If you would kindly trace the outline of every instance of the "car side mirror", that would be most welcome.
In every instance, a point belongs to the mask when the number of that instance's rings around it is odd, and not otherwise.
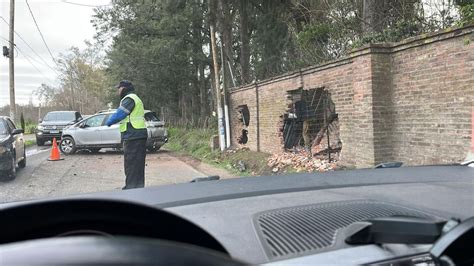
[[[79,128],[85,128],[85,126],[86,128],[85,123],[80,123],[79,126]]]
[[[22,129],[14,129],[11,134],[14,135],[23,134],[24,132],[24,130]]]
[[[42,119],[38,119],[38,123],[42,123],[43,120]]]

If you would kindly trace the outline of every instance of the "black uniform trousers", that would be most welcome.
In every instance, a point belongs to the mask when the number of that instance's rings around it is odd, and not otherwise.
[[[146,139],[135,139],[133,140],[124,140],[124,167],[126,178],[125,186],[121,189],[143,188],[145,183],[145,169],[146,147]]]

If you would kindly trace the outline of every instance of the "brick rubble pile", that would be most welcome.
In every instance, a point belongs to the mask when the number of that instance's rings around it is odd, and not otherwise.
[[[274,154],[268,159],[267,165],[272,168],[272,172],[276,173],[282,171],[288,167],[292,167],[298,172],[324,172],[334,170],[336,167],[337,161],[332,160],[330,163],[327,158],[325,159],[320,159],[311,157],[310,153],[302,149],[297,149],[294,151],[285,151],[280,153]]]

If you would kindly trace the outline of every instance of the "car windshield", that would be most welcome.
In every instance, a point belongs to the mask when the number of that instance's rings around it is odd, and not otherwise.
[[[147,121],[151,121],[156,122],[160,121],[158,117],[157,117],[155,113],[151,112],[149,112],[145,114],[145,118]]]
[[[0,120],[0,136],[4,136],[8,134],[8,130],[7,130],[6,126],[2,120]]]
[[[70,112],[56,112],[52,113],[48,113],[44,118],[43,121],[71,121],[75,120],[75,114]]]
[[[101,126],[103,121],[105,117],[105,115],[98,115],[87,119],[84,123],[85,123],[85,126],[90,127],[96,127]]]
[[[226,180],[245,177],[282,176],[298,182],[330,172],[391,167],[409,167],[462,164],[474,151],[473,129],[474,77],[473,1],[455,0],[209,0],[152,0],[140,1],[118,0],[12,0],[0,2],[0,44],[3,54],[0,63],[0,117],[11,118],[16,128],[25,130],[9,148],[1,148],[0,175],[10,180],[0,181],[0,203],[24,200],[71,196],[77,194],[126,190],[169,186],[179,187],[186,183],[212,179]],[[0,123],[0,134],[6,131],[5,124]]]

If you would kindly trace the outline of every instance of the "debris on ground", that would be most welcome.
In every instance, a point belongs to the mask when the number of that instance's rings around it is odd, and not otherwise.
[[[239,171],[242,172],[246,171],[246,167],[243,161],[241,160],[239,160],[237,164]]]
[[[238,148],[228,149],[224,151],[227,153],[236,153],[240,151],[249,151],[251,150],[247,147],[236,147]]]
[[[320,158],[312,157],[310,152],[306,151],[302,148],[296,148],[291,151],[284,151],[280,153],[274,154],[268,159],[267,164],[272,170],[273,173],[277,173],[283,171],[288,168],[292,168],[296,170],[296,172],[316,172],[314,171],[323,172],[330,171],[336,169],[337,160],[333,160],[329,161],[326,157],[325,159]]]

